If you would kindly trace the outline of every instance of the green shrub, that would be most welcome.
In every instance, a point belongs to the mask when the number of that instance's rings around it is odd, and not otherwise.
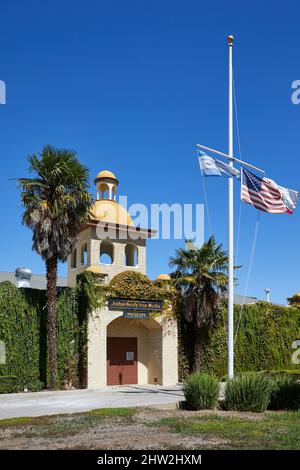
[[[271,378],[276,378],[284,376],[288,376],[287,375],[293,378],[293,379],[300,380],[300,370],[295,370],[283,369],[281,370],[271,370],[261,371],[260,373],[267,375]]]
[[[289,376],[297,380],[300,380],[300,369],[299,371],[295,370],[284,369],[280,370],[265,370],[257,371],[258,374],[261,374],[266,376],[272,379],[275,379],[279,377],[288,375]],[[228,378],[227,374],[221,377],[220,381],[222,382],[226,382]],[[248,370],[250,371],[246,371],[246,373],[249,373],[253,371]]]
[[[0,394],[13,393],[17,392],[22,390],[22,386],[19,380],[16,376],[0,376]]]
[[[39,381],[34,381],[26,383],[23,388],[24,389],[26,388],[28,392],[36,392],[41,391],[45,388],[44,383],[38,380]]]
[[[239,375],[227,382],[225,393],[225,408],[228,410],[239,411],[262,412],[266,410],[269,404],[272,390],[272,382],[270,378],[261,374],[253,373],[245,373]]]
[[[184,383],[184,387],[183,389],[188,409],[198,410],[203,409],[211,409],[215,408],[218,402],[219,394],[219,384],[216,378],[207,374],[196,372],[187,377],[186,381]]]
[[[139,272],[129,271],[124,271],[113,277],[108,287],[109,295],[113,297],[123,297],[131,299],[148,299],[163,300],[172,298],[175,293],[170,287],[168,283],[164,283],[161,285],[156,282],[151,280],[145,275]]]
[[[24,382],[24,380],[20,379],[15,376],[0,376],[0,393],[12,393],[23,392],[25,388],[30,392],[41,391],[44,387],[44,383],[38,380],[34,381]]]
[[[300,408],[300,383],[293,377],[289,375],[280,375],[273,380],[273,386],[269,408],[273,410],[296,410]]]

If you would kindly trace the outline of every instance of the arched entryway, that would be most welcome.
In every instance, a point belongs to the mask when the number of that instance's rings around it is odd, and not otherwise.
[[[132,320],[119,317],[108,324],[107,329],[107,385],[146,384],[158,384],[162,383],[162,329],[160,324],[153,319],[145,320]]]

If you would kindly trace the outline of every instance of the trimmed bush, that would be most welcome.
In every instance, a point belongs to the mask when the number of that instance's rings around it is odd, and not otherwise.
[[[132,271],[125,271],[114,276],[109,285],[109,293],[116,297],[122,297],[134,299],[149,299],[164,300],[168,291],[167,287],[159,287],[155,282],[150,280],[147,276],[141,273]]]
[[[237,376],[233,379],[227,382],[225,393],[225,406],[226,410],[237,411],[264,412],[267,408],[269,404],[273,385],[271,379],[261,374],[253,373],[245,373]]]
[[[16,376],[0,376],[0,393],[6,394],[7,393],[15,393],[22,390],[22,386],[19,380]]]
[[[30,382],[25,384],[22,391],[26,388],[28,392],[36,392],[41,391],[45,388],[44,383],[40,381],[35,381],[37,382]]]
[[[273,380],[273,387],[270,400],[269,409],[276,410],[296,410],[300,408],[300,384],[294,377],[287,375],[281,375],[274,379]]]
[[[195,372],[187,377],[186,381],[184,383],[184,387],[183,389],[188,409],[196,410],[207,409],[213,409],[217,406],[219,395],[219,384],[218,380],[214,377],[204,373]]]
[[[264,371],[262,371],[260,372],[267,375],[271,378],[275,378],[276,379],[279,377],[285,376],[289,376],[294,379],[296,380],[300,380],[300,371],[294,370],[289,370],[285,369],[283,370]]]

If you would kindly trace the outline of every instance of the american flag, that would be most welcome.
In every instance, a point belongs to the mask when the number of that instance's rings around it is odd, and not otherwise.
[[[263,180],[242,167],[241,200],[252,205],[256,208],[265,212],[277,214],[290,212],[284,203],[280,192],[271,182]]]

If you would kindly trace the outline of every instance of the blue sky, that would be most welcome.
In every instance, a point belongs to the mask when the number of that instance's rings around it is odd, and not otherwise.
[[[20,265],[27,265],[36,273],[44,273],[43,263],[31,249],[31,232],[22,226],[19,193],[12,178],[27,175],[26,155],[37,151],[46,143],[76,149],[82,161],[91,169],[91,181],[99,170],[108,168],[116,173],[120,181],[120,194],[127,194],[129,203],[204,203],[203,193],[194,145],[198,142],[227,151],[227,34],[235,35],[234,65],[242,154],[243,158],[262,168],[281,185],[300,190],[299,172],[300,168],[299,145],[300,106],[291,103],[291,82],[300,78],[299,61],[299,2],[253,1],[133,1],[86,1],[85,0],[44,1],[1,1],[0,56],[0,78],[7,83],[7,104],[0,107],[1,199],[1,270],[13,270]],[[300,256],[298,248],[300,217],[300,206],[293,216],[262,214],[248,294],[264,298],[264,287],[270,287],[272,301],[284,303],[287,296],[300,290],[299,268]],[[224,179],[205,179],[213,230],[218,240],[227,248],[227,183]],[[244,289],[257,214],[254,208],[243,204],[238,263],[244,266],[238,273],[240,294]],[[148,273],[151,278],[168,270],[168,259],[182,242],[155,240],[148,242]],[[236,226],[239,212],[239,186],[235,185]],[[65,274],[65,266],[60,266],[60,273]],[[206,225],[206,236],[211,235]]]

